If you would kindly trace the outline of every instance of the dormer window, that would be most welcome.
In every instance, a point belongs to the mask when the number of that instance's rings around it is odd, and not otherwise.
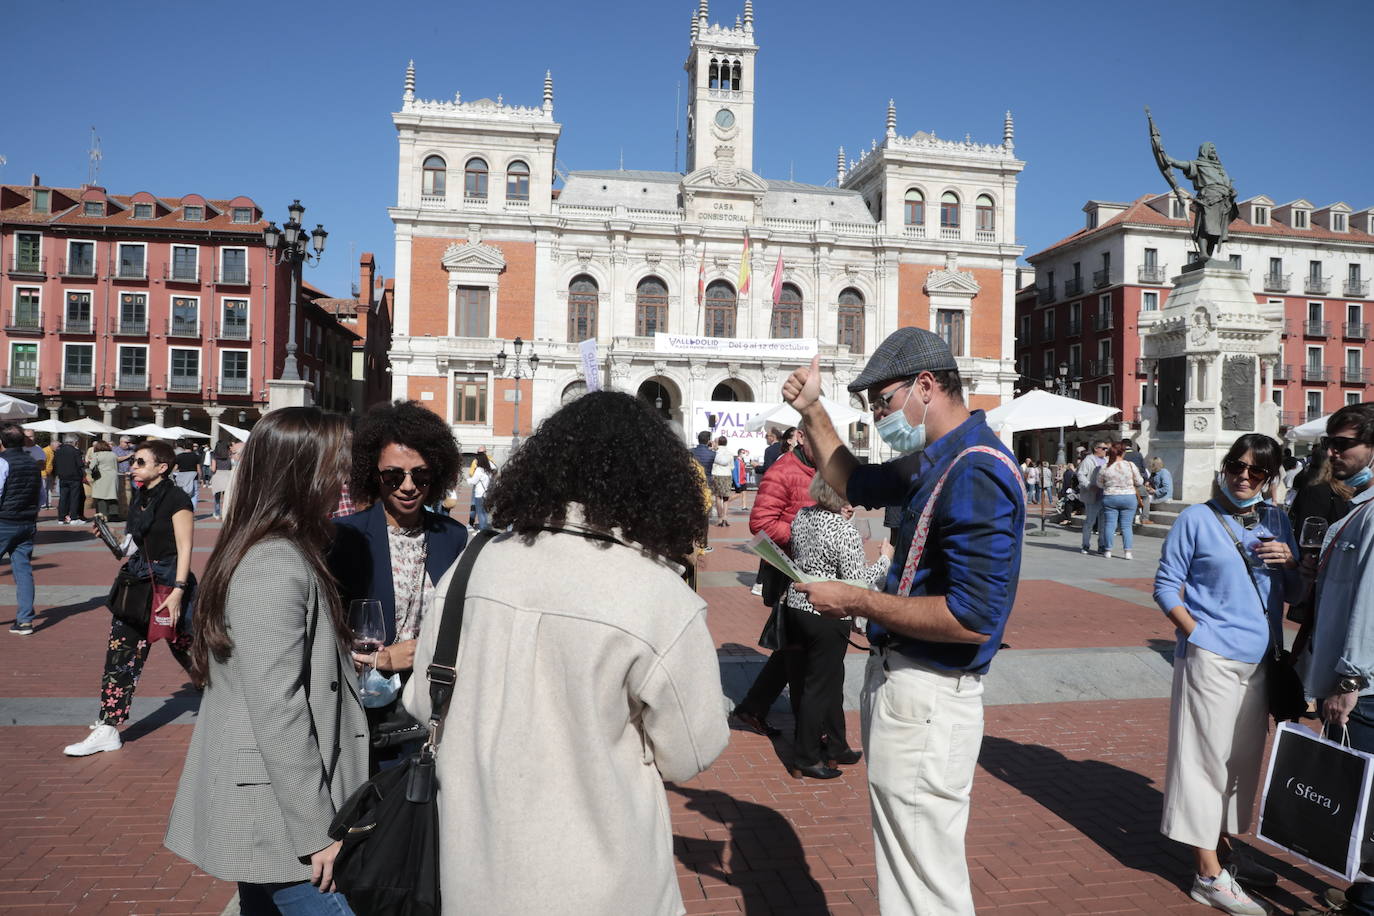
[[[1252,224],[1257,225],[1264,226],[1268,225],[1269,219],[1269,211],[1268,207],[1256,205],[1252,211]]]
[[[90,217],[101,217],[105,215],[103,203],[98,201],[86,201],[83,205],[83,216]]]
[[[1331,230],[1337,232],[1346,232],[1348,228],[1347,217],[1346,213],[1331,213]]]
[[[233,207],[231,213],[231,221],[236,224],[251,224],[253,221],[253,209],[250,207]]]
[[[203,221],[205,212],[204,207],[197,205],[188,205],[183,208],[183,220],[188,221]]]
[[[154,216],[154,209],[152,203],[135,203],[133,209],[135,210],[133,215],[135,219],[152,219]]]
[[[1173,219],[1187,219],[1187,212],[1185,203],[1176,196],[1170,198],[1170,217]]]
[[[1096,209],[1089,209],[1086,214],[1086,229],[1090,230],[1098,228],[1098,214]]]
[[[49,213],[51,205],[51,194],[50,190],[44,189],[34,190],[34,195],[32,201],[32,208],[34,213]]]
[[[1292,212],[1292,227],[1296,229],[1306,229],[1310,227],[1309,218],[1309,211],[1305,210],[1295,209]]]

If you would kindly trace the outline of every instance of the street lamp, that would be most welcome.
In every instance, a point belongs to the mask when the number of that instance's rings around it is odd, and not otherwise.
[[[308,248],[301,220],[306,208],[296,199],[288,208],[288,219],[280,229],[271,221],[263,231],[264,243],[275,265],[289,264],[290,288],[287,349],[281,379],[293,381],[300,381],[296,358],[296,310],[301,271],[304,263],[317,264],[324,251],[327,233],[320,223],[309,234],[308,239],[314,250],[312,255]]]
[[[1079,392],[1081,381],[1077,378],[1069,379],[1070,365],[1066,362],[1060,362],[1057,367],[1057,375],[1044,380],[1044,385],[1047,390],[1062,397],[1076,397]],[[1066,460],[1064,432],[1062,425],[1059,429],[1059,437],[1056,464],[1062,466]]]
[[[514,426],[511,447],[512,451],[520,445],[520,424],[521,380],[526,377],[532,378],[539,366],[540,358],[534,351],[531,343],[531,352],[527,358],[522,358],[522,349],[525,343],[519,336],[513,340],[514,360],[507,378],[515,379],[515,405]],[[498,375],[506,375],[508,359],[503,343],[501,350],[493,358]],[[524,371],[528,363],[528,372]]]

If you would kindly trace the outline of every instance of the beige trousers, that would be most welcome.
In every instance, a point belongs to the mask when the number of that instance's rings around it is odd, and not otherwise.
[[[1250,829],[1268,721],[1264,666],[1232,660],[1190,644],[1184,657],[1175,659],[1170,712],[1170,728],[1161,832],[1172,839],[1202,849],[1216,849],[1220,834],[1242,834]]]
[[[867,757],[880,912],[885,916],[970,916],[974,913],[965,852],[965,838],[973,778],[983,733],[983,686],[979,675],[946,674],[927,669],[894,652],[869,657],[861,703],[863,743]]]

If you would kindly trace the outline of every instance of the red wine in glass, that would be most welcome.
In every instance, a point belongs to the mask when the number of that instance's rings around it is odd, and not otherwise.
[[[384,645],[386,635],[382,603],[375,599],[354,599],[350,604],[350,625],[352,633],[352,647],[355,652],[370,656]],[[366,676],[369,666],[365,665],[359,676],[359,693],[364,696],[376,696],[379,692],[365,688]]]

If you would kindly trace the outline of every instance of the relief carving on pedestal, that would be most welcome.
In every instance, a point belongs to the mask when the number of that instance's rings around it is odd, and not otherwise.
[[[1255,419],[1256,368],[1254,359],[1247,356],[1229,356],[1224,361],[1222,375],[1222,426],[1223,430],[1248,431],[1254,429]]]

